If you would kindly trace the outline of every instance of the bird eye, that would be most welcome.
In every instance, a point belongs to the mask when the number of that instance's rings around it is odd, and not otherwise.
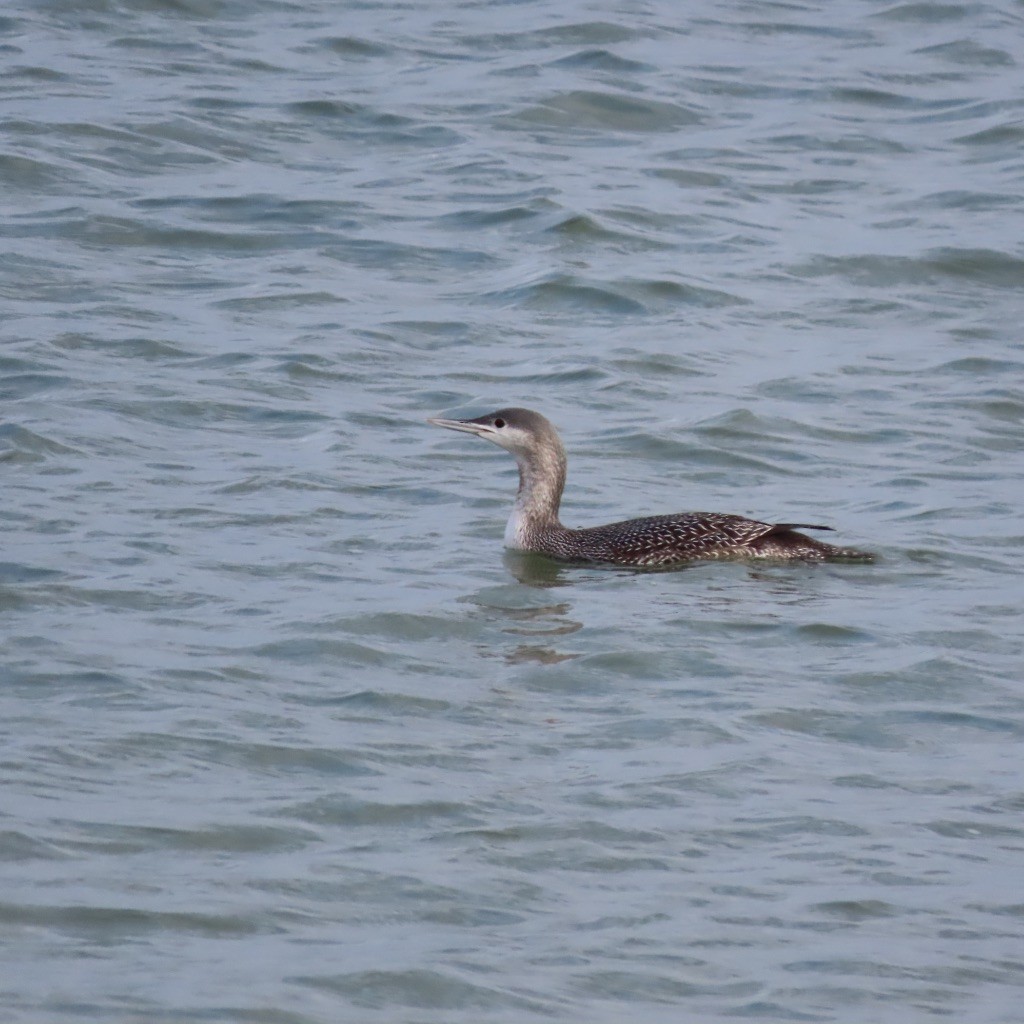
[[[493,424],[496,428],[500,429],[505,426],[505,421],[500,418],[495,419]]]

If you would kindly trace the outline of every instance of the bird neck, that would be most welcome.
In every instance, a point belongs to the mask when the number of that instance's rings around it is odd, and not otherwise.
[[[519,486],[514,507],[506,528],[505,541],[507,547],[523,550],[534,549],[539,535],[552,529],[561,529],[559,509],[566,478],[566,460],[564,449],[559,445],[548,445],[526,454],[517,456],[519,471]]]

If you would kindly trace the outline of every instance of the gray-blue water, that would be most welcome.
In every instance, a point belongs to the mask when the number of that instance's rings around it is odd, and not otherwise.
[[[0,13],[2,652],[0,659],[0,1015],[6,1023],[218,1021],[251,1024],[764,1021],[1020,1021],[1024,990],[1024,631],[1021,627],[1024,439],[1024,10],[1019,3],[440,2],[358,3],[300,0],[9,0]],[[661,575],[563,567],[501,551],[515,481],[514,463],[494,446],[426,426],[427,415],[481,413],[509,403],[539,408],[560,427],[571,456],[564,519],[573,526],[693,508],[834,525],[836,541],[879,551],[877,566],[702,565]]]

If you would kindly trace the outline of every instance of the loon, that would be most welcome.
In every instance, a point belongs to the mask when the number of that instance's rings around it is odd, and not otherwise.
[[[543,555],[562,561],[638,567],[664,567],[707,559],[769,559],[812,562],[827,561],[873,562],[873,554],[827,544],[799,533],[798,529],[831,530],[831,527],[797,523],[769,524],[730,514],[689,512],[632,519],[591,528],[571,529],[559,521],[559,507],[566,479],[567,455],[555,427],[542,414],[523,408],[504,408],[474,419],[429,418],[429,424],[477,435],[512,453],[519,467],[519,489],[505,532],[506,548]]]

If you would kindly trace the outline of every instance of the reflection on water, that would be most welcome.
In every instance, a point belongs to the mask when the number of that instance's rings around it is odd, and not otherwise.
[[[498,626],[502,634],[534,638],[568,636],[582,629],[582,623],[569,617],[570,601],[553,604],[537,603],[538,594],[553,586],[569,585],[572,581],[566,577],[560,583],[551,571],[567,568],[542,557],[515,552],[506,552],[505,563],[517,578],[521,586],[490,587],[464,600],[484,610],[487,620]],[[579,656],[577,652],[558,651],[548,646],[523,643],[501,654],[508,664],[531,662],[550,664],[571,660]]]
[[[521,583],[527,586],[541,588],[567,586],[577,582],[581,574],[588,571],[587,567],[574,566],[559,562],[541,555],[514,550],[503,549],[503,562],[510,573]]]

